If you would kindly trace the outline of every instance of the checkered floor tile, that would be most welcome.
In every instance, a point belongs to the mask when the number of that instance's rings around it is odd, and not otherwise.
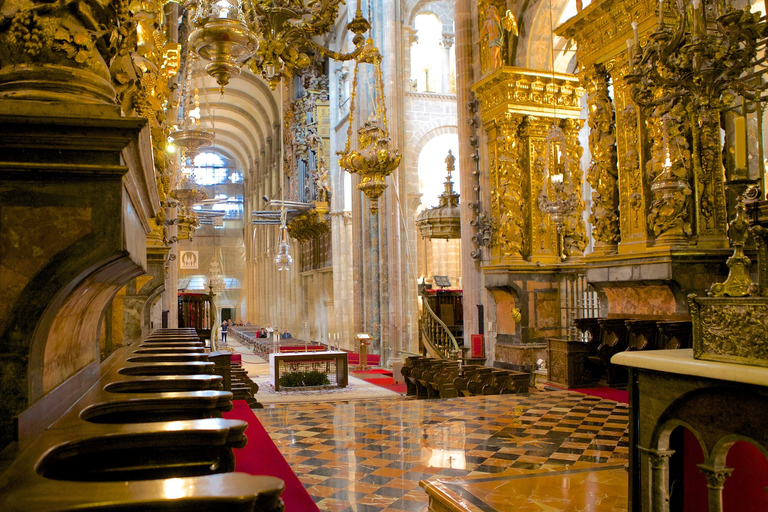
[[[440,400],[379,400],[308,404],[287,404],[254,411],[319,508],[325,511],[361,512],[424,511],[429,499],[417,483],[421,480],[441,476],[463,476],[499,473],[509,468],[537,469],[545,464],[567,466],[576,463],[626,462],[628,457],[627,429],[629,413],[626,405],[576,393],[562,392],[475,397]]]

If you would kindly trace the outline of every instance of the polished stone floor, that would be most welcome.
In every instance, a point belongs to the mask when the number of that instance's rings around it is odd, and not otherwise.
[[[364,512],[421,511],[426,509],[428,496],[418,482],[429,479],[448,494],[455,493],[457,498],[473,503],[473,510],[493,511],[530,510],[625,510],[624,503],[616,489],[627,491],[622,470],[628,459],[627,405],[567,391],[440,400],[395,399],[273,405],[254,411],[319,508],[324,511]],[[531,479],[522,487],[509,481],[539,469],[552,478]],[[614,496],[607,508],[578,508],[579,504],[589,504],[607,495]],[[542,497],[559,496],[561,508],[539,508]],[[572,493],[583,487],[578,496],[563,499],[563,486],[566,480],[573,483]],[[508,495],[512,488],[517,488],[513,506]],[[594,467],[596,472],[582,471],[584,467]]]

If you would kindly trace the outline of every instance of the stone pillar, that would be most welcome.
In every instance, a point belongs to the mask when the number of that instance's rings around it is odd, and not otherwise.
[[[455,39],[454,34],[443,34],[441,42],[443,50],[443,62],[442,85],[442,89],[440,92],[443,94],[450,94],[450,61],[451,63],[450,55]]]
[[[721,467],[723,468],[715,468],[714,466],[705,464],[699,464],[698,467],[704,475],[707,481],[707,486],[709,490],[708,495],[708,501],[709,505],[708,512],[723,512],[722,492],[725,480],[731,475],[733,468]]]
[[[459,167],[461,175],[460,188],[461,242],[465,253],[473,244],[474,230],[473,223],[480,208],[480,191],[472,188],[477,181],[477,164],[475,159],[476,151],[470,142],[473,137],[477,138],[474,127],[469,123],[476,117],[469,107],[473,97],[471,87],[475,79],[473,65],[474,61],[472,27],[471,0],[455,0],[456,59],[458,132],[459,147],[458,151]],[[464,257],[462,261],[462,266],[464,327],[465,339],[469,339],[471,334],[479,333],[481,328],[478,322],[477,306],[483,304],[482,289],[482,277],[479,271],[479,264],[474,258]]]
[[[660,450],[654,449],[650,450],[639,447],[641,451],[645,452],[649,458],[651,470],[651,502],[653,511],[664,512],[669,512],[669,459],[675,453],[674,450]]]

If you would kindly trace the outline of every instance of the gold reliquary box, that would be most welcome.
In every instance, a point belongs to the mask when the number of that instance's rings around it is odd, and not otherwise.
[[[691,295],[688,300],[693,323],[693,344],[694,358],[698,359],[768,367],[768,297],[698,297]]]

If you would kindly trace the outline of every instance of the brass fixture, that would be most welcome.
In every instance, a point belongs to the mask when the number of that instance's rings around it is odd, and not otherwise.
[[[340,153],[339,165],[349,172],[360,176],[360,182],[357,188],[371,200],[371,213],[375,215],[378,211],[378,199],[387,187],[385,178],[399,166],[402,157],[397,149],[392,148],[392,142],[390,138],[387,124],[386,109],[381,68],[382,56],[369,38],[356,64],[350,97],[350,111],[345,150]],[[374,109],[369,118],[358,130],[358,149],[351,149],[352,129],[354,122],[354,110],[360,64],[371,64],[374,68],[374,90],[372,94]]]
[[[416,220],[416,224],[419,228],[423,238],[438,239],[461,239],[461,225],[459,203],[459,194],[454,192],[451,174],[455,169],[455,159],[450,149],[446,160],[447,178],[444,183],[445,191],[439,196],[439,206],[421,211]]]
[[[351,53],[336,52],[319,45],[312,38],[327,33],[335,21],[342,0],[317,0],[308,2],[291,0],[199,0],[195,22],[198,27],[190,36],[190,44],[199,55],[211,63],[205,68],[211,76],[215,77],[223,91],[230,79],[239,75],[241,65],[246,63],[253,72],[262,75],[273,91],[283,77],[289,77],[310,64],[309,51],[341,61],[354,59],[362,52],[365,39],[363,34],[369,30],[370,24],[362,15],[360,0],[353,20],[347,25],[347,29],[355,34],[353,41],[355,48]]]
[[[205,69],[208,74],[216,79],[223,93],[231,78],[237,77],[240,73],[240,66],[257,51],[258,45],[257,36],[244,22],[242,7],[236,1],[232,3],[228,0],[221,0],[217,2],[201,2],[198,7],[194,22],[198,27],[189,35],[189,44],[197,55],[209,62]]]
[[[185,154],[194,164],[194,159],[201,149],[211,145],[214,137],[212,132],[203,128],[200,123],[200,114],[199,87],[194,83],[192,78],[194,65],[196,61],[195,57],[187,60],[187,76],[185,82],[185,87],[187,95],[188,106],[185,110],[183,123],[181,128],[170,133],[170,137],[174,140],[174,144],[185,149]]]

